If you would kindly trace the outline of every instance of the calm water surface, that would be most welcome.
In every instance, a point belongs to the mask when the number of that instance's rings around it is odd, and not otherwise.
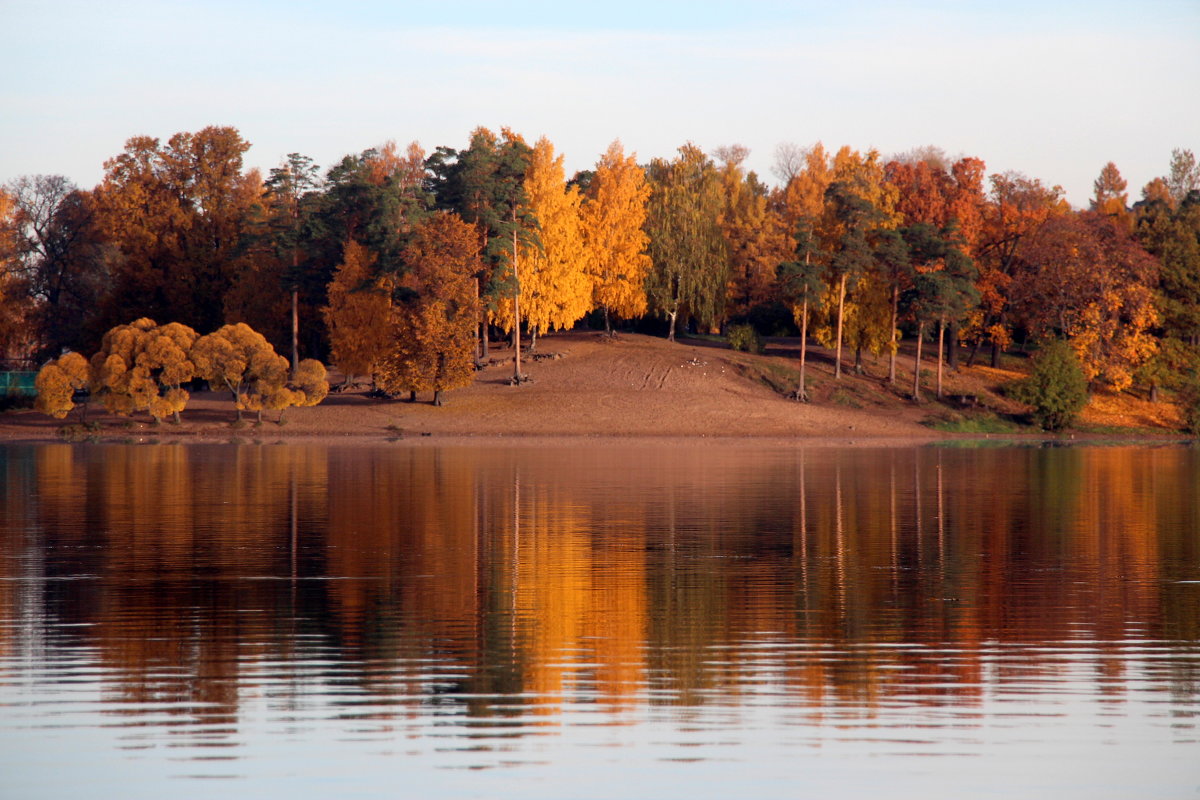
[[[0,446],[0,798],[383,797],[658,798],[945,797],[1200,798],[1200,451],[1186,448],[826,448],[677,445],[438,447],[223,445]]]

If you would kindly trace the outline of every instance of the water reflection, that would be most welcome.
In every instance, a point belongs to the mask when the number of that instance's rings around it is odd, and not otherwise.
[[[707,760],[724,746],[761,746],[752,730],[769,731],[773,747],[826,747],[843,738],[886,753],[983,754],[1004,740],[1005,718],[1053,732],[1055,720],[1078,719],[1073,702],[1099,703],[1105,715],[1149,718],[1167,743],[1194,744],[1200,657],[1200,514],[1197,451],[1183,448],[857,449],[615,446],[568,448],[46,445],[0,449],[0,696],[38,699],[0,726],[22,731],[51,723],[123,727],[122,747],[184,746],[190,759],[222,759],[271,740],[310,734],[335,721],[341,742],[419,739],[437,765],[456,763],[447,753],[475,753],[465,764],[489,765],[537,758],[518,741],[581,726],[617,726],[631,743],[666,724],[670,731],[644,745],[666,759]]]

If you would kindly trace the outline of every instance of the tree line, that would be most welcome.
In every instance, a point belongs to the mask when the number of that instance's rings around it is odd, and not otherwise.
[[[544,334],[587,320],[596,327],[657,323],[670,339],[684,329],[714,333],[742,323],[765,335],[799,333],[834,350],[834,373],[864,368],[863,353],[888,357],[888,380],[894,383],[901,337],[937,348],[939,393],[942,364],[998,358],[1008,348],[1053,339],[1068,341],[1092,386],[1178,388],[1200,369],[1200,169],[1191,150],[1175,149],[1164,175],[1148,183],[1134,202],[1115,164],[1102,168],[1088,209],[1072,210],[1060,188],[1015,172],[987,175],[984,162],[926,146],[888,159],[871,149],[780,146],[773,187],[745,168],[746,148],[731,145],[709,153],[687,143],[672,156],[640,164],[615,141],[592,168],[567,177],[562,156],[545,137],[531,145],[513,130],[475,129],[464,148],[385,145],[347,156],[323,172],[307,157],[294,153],[265,176],[242,165],[249,145],[233,127],[213,127],[168,138],[134,137],[108,162],[100,185],[84,190],[61,176],[24,176],[0,189],[0,351],[39,365],[66,352],[98,352],[106,333],[135,319],[166,319],[195,331],[246,323],[297,368],[303,356],[332,361],[346,374],[369,377],[388,394],[443,391],[466,384],[498,336],[513,337],[514,384],[524,379],[520,356]],[[917,368],[911,393],[921,391]]]

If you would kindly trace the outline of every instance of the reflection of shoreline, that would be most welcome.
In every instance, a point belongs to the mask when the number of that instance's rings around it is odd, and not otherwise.
[[[175,702],[181,714],[212,724],[234,722],[244,681],[263,662],[294,670],[297,693],[313,690],[301,678],[308,658],[339,665],[327,678],[362,695],[464,704],[472,716],[517,715],[539,708],[547,714],[584,694],[615,712],[644,705],[741,703],[761,674],[814,712],[847,701],[868,710],[887,703],[980,705],[981,695],[1092,664],[1107,693],[1144,680],[1145,663],[1124,657],[1139,641],[1196,640],[1196,589],[1163,581],[1197,569],[1196,545],[1185,536],[1197,511],[1189,486],[1196,456],[1187,450],[1031,449],[966,453],[950,449],[719,449],[696,447],[535,451],[521,448],[56,447],[11,449],[0,563],[16,564],[40,547],[46,566],[37,601],[47,631],[74,630],[51,647],[92,648],[118,681],[121,702]],[[1182,693],[1197,676],[1194,662],[1166,669],[1155,662],[1156,677]],[[23,603],[13,584],[0,587],[0,619],[15,619]],[[49,580],[75,574],[97,575],[87,582]]]

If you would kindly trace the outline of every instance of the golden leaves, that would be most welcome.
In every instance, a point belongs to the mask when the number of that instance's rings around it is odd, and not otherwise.
[[[593,282],[593,303],[620,317],[635,317],[645,313],[648,303],[643,285],[652,263],[646,251],[650,240],[643,228],[651,189],[633,153],[625,157],[620,141],[615,140],[598,162],[581,211],[583,236],[588,251],[587,270]]]

